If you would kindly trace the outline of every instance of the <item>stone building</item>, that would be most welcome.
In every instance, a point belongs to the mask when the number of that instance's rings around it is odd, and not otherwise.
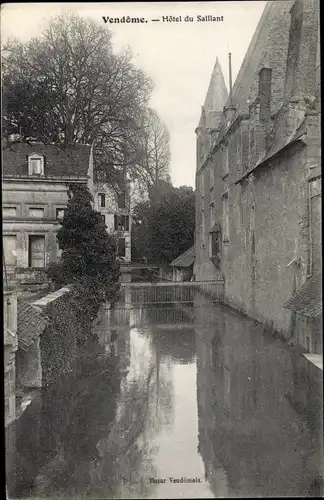
[[[131,187],[127,175],[121,174],[115,183],[100,182],[100,174],[95,176],[94,193],[95,209],[101,213],[105,221],[108,233],[114,236],[116,240],[118,252],[118,256],[121,261],[131,262],[131,231],[132,219],[131,214],[132,210],[131,203]]]
[[[14,268],[18,271],[16,276],[33,277],[47,266],[49,262],[55,262],[59,254],[59,250],[56,235],[61,217],[68,202],[68,188],[71,183],[77,183],[86,184],[93,193],[93,155],[91,146],[77,144],[64,149],[52,144],[45,144],[33,142],[14,142],[3,150],[3,243],[5,260],[7,272]]]
[[[196,256],[194,270],[197,281],[224,278],[226,302],[290,337],[294,324],[293,316],[287,304],[309,279],[321,272],[321,226],[320,215],[321,193],[320,148],[319,0],[268,1],[233,86],[228,96],[220,64],[216,62],[199,124],[197,128],[196,217]],[[305,349],[312,351],[320,345],[319,339],[307,339],[307,334],[299,336],[299,341]]]

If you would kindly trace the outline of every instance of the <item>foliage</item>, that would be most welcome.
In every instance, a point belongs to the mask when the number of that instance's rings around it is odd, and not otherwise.
[[[151,201],[142,202],[136,205],[134,212],[133,236],[132,241],[134,250],[134,256],[144,256],[150,259],[157,259],[163,262],[169,263],[179,255],[193,245],[194,241],[195,217],[195,194],[192,188],[187,186],[176,188],[165,182],[159,192],[159,198],[153,202]]]
[[[81,311],[85,300],[90,311],[94,314],[100,303],[107,301],[113,302],[118,289],[119,265],[116,259],[116,243],[107,232],[105,225],[99,212],[94,211],[91,204],[92,196],[86,187],[79,185],[72,185],[70,189],[68,206],[62,221],[62,225],[57,234],[59,246],[62,251],[61,262],[61,268],[58,272],[57,267],[51,268],[49,277],[62,283],[74,285],[73,289],[75,297],[81,305]]]
[[[127,170],[131,179],[147,185],[164,176],[168,171],[170,153],[168,132],[156,113],[148,108],[148,102],[153,86],[151,80],[139,69],[134,66],[131,51],[114,54],[111,31],[99,24],[74,13],[64,13],[52,19],[43,33],[25,43],[15,40],[9,40],[4,45],[2,65],[3,83],[3,135],[6,140],[17,133],[24,140],[31,138],[48,143],[58,143],[64,145],[75,143],[91,144],[95,142],[95,168],[107,181],[114,181],[114,171]]]

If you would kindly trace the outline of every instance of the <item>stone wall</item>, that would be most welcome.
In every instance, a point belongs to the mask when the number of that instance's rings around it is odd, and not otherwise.
[[[47,317],[47,324],[41,337],[40,346],[43,377],[43,386],[51,385],[54,382],[62,375],[69,373],[73,374],[77,369],[77,365],[79,358],[79,347],[86,336],[90,334],[91,329],[90,324],[90,319],[86,310],[82,314],[76,307],[75,300],[72,295],[69,288],[63,288],[51,294],[50,294],[34,303],[33,306],[42,308]]]
[[[226,289],[225,294],[227,301],[239,309],[243,310],[253,317],[266,323],[272,323],[275,328],[288,333],[291,313],[283,308],[284,303],[289,299],[295,288],[299,288],[306,278],[308,257],[307,232],[303,228],[303,222],[307,209],[307,185],[304,172],[305,152],[299,147],[292,147],[291,149],[252,176],[246,181],[238,185],[232,185],[230,192],[230,241],[223,261]],[[301,265],[290,264],[295,258],[300,259]]]

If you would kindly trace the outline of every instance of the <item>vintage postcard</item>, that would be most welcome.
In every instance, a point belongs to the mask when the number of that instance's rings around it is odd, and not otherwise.
[[[206,2],[4,3],[1,10],[2,142],[2,173],[5,445],[6,498],[12,499],[125,499],[323,497],[323,369],[322,336],[320,24],[320,0],[233,1]]]

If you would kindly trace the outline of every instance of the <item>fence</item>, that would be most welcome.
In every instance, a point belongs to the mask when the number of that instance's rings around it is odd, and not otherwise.
[[[122,283],[117,301],[117,303],[138,305],[153,304],[191,303],[193,303],[198,296],[204,296],[206,301],[223,301],[224,285],[223,281],[211,281],[209,282],[170,282],[148,283]]]
[[[140,258],[138,259],[131,259],[131,261],[126,261],[122,259],[119,259],[120,265],[123,266],[146,268],[152,267],[157,268],[165,267],[163,266],[167,265],[162,263],[157,259],[148,260],[146,259]]]

